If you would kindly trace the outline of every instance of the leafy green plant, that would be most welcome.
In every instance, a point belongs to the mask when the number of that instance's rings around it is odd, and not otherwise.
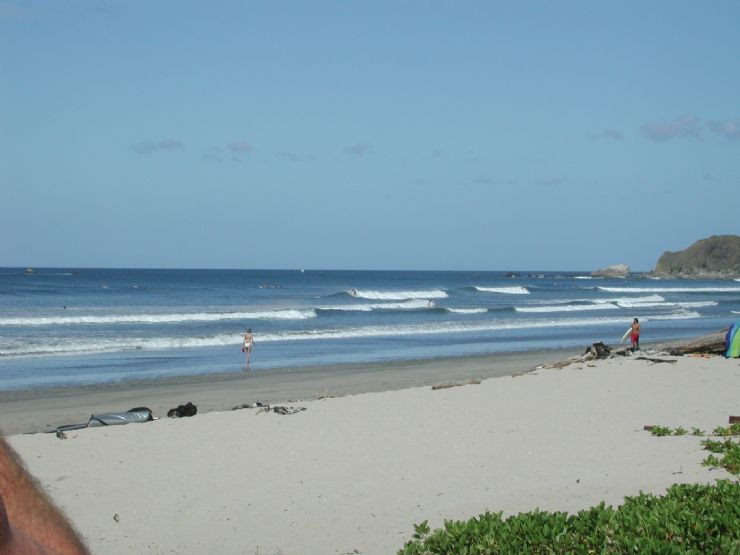
[[[668,427],[656,425],[650,430],[652,435],[661,437],[666,436],[672,435],[672,430]]]
[[[500,553],[563,554],[582,554],[599,553],[605,555],[628,553],[680,554],[687,553],[740,553],[740,482],[724,480],[712,485],[683,484],[671,486],[663,496],[642,493],[634,497],[626,497],[623,505],[615,509],[603,503],[573,515],[561,512],[550,513],[537,510],[504,518],[501,513],[486,513],[466,521],[445,521],[443,528],[431,531],[426,521],[415,527],[414,537],[399,551],[399,555],[431,555],[440,554],[491,555]]]
[[[692,435],[695,436],[704,436],[705,434],[705,432],[699,428],[695,427],[693,427],[692,430]]]
[[[673,431],[673,435],[678,436],[682,436],[687,434],[688,433],[687,430],[682,427],[678,426],[680,427],[674,429]]]
[[[727,427],[716,427],[713,432],[713,435],[720,436],[728,437],[729,436],[740,435],[740,423],[734,423]]]
[[[707,450],[713,453],[722,453],[725,447],[724,446],[725,442],[707,439],[701,442],[702,446]]]
[[[704,448],[712,453],[701,463],[705,466],[713,468],[724,468],[733,475],[740,475],[740,442],[736,441],[730,436],[723,441],[710,440],[708,439],[701,442]],[[714,455],[722,455],[718,457]]]

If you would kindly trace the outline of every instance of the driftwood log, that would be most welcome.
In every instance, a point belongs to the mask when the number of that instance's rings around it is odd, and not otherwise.
[[[721,355],[725,353],[725,337],[728,329],[720,331],[697,338],[678,340],[662,344],[650,345],[650,350],[669,355],[676,356],[691,354],[704,354]],[[582,355],[551,363],[540,365],[530,370],[551,369],[560,369],[575,363],[582,363],[597,359],[608,358],[616,356],[627,356],[633,354],[630,346],[621,346],[612,348],[602,342],[596,342],[587,347]],[[640,356],[638,360],[647,360],[654,363],[666,362],[671,363],[676,362],[672,360],[652,358]]]
[[[594,356],[592,358],[600,359],[609,357],[611,353],[611,348],[607,345],[602,342],[597,342],[586,348],[583,356],[590,354]]]
[[[720,355],[725,353],[725,338],[727,329],[697,338],[686,340],[673,342],[665,345],[663,349],[670,355],[677,356],[689,354],[713,354]]]

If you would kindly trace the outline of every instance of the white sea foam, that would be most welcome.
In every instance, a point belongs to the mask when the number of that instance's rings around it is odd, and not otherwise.
[[[590,300],[594,303],[616,303],[627,307],[630,303],[643,303],[650,302],[657,303],[664,302],[665,298],[659,295],[647,295],[649,296],[631,297],[612,298],[608,299],[604,298]]]
[[[489,309],[483,308],[446,308],[447,311],[453,313],[466,314],[470,314],[487,313]]]
[[[437,289],[433,290],[397,291],[386,291],[366,290],[348,291],[348,293],[359,298],[374,300],[397,300],[420,299],[436,299],[447,298],[448,294],[442,290]]]
[[[296,331],[256,334],[254,343],[318,340],[330,340],[441,334],[481,332],[504,330],[553,328],[566,327],[616,325],[624,322],[624,318],[601,317],[597,318],[490,321],[484,322],[442,322],[434,324],[420,324],[389,326],[373,326],[339,329]],[[141,350],[167,350],[171,349],[237,345],[243,340],[239,334],[221,334],[207,337],[191,337],[131,338],[96,340],[88,339],[57,341],[49,338],[37,344],[5,344],[0,350],[0,357],[54,356]],[[643,322],[651,320],[665,320],[701,318],[697,312],[682,311],[674,314],[642,317]]]
[[[151,324],[189,322],[197,321],[206,322],[225,320],[241,320],[264,319],[297,320],[315,318],[318,314],[312,309],[287,309],[283,310],[231,312],[197,313],[125,314],[99,316],[91,315],[69,316],[34,317],[14,317],[0,318],[0,326],[39,326],[93,324],[128,324],[132,323]]]
[[[736,314],[740,314],[740,311],[733,311],[735,310],[731,311],[731,313]]]
[[[476,286],[475,288],[477,291],[484,292],[506,294],[517,294],[521,295],[530,293],[530,291],[524,287],[520,286],[500,287],[484,287]]]
[[[600,303],[598,304],[563,305],[546,305],[519,307],[515,307],[515,312],[530,313],[540,313],[563,312],[571,312],[597,310],[619,309],[619,307],[613,304],[607,303]]]
[[[242,342],[243,337],[230,334],[207,337],[192,337],[176,338],[172,337],[156,338],[135,338],[90,340],[82,339],[60,342],[52,340],[37,344],[16,346],[12,345],[0,350],[0,356],[18,357],[25,356],[43,356],[70,355],[147,350],[159,350],[228,345]]]
[[[592,276],[574,276],[573,280],[574,279],[587,280],[598,279],[602,279],[600,278],[595,278]]]
[[[701,316],[698,312],[692,311],[682,311],[671,314],[663,315],[652,315],[648,317],[645,317],[641,320],[645,321],[654,320],[679,320],[701,318]]]
[[[740,292],[740,287],[673,287],[651,288],[614,287],[597,287],[597,289],[610,292],[623,293],[707,293]]]
[[[375,310],[415,310],[429,307],[428,301],[424,299],[410,299],[406,301],[397,303],[383,303],[335,305],[329,306],[320,306],[316,308],[320,310],[330,311],[369,312]]]
[[[682,308],[699,308],[712,306],[716,306],[718,303],[714,301],[698,301],[694,302],[620,302],[616,303],[621,307],[626,308],[651,308],[655,307],[668,308],[673,308],[677,307]]]
[[[518,320],[475,322],[443,322],[435,324],[425,324],[390,326],[371,326],[359,328],[351,328],[339,330],[317,330],[306,332],[288,332],[259,335],[259,341],[288,341],[303,340],[336,339],[391,336],[430,335],[453,333],[463,333],[538,328],[553,328],[579,326],[593,326],[622,324],[625,318],[599,317],[597,318],[567,319],[557,320],[548,319],[536,320]],[[653,320],[692,319],[701,317],[698,313],[694,312],[683,311],[678,313],[667,315],[656,315],[641,317],[642,322]]]

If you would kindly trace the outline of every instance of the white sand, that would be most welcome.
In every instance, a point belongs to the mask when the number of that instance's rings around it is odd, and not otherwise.
[[[676,482],[712,482],[729,474],[702,467],[701,438],[689,436],[657,438],[642,429],[647,423],[710,430],[740,413],[740,365],[737,360],[679,357],[677,364],[657,364],[629,359],[614,359],[520,376],[489,379],[480,384],[433,391],[426,387],[297,403],[307,411],[287,416],[250,410],[211,413],[191,418],[69,432],[67,441],[50,434],[18,435],[9,439],[56,502],[64,508],[95,554],[198,553],[285,555],[349,553],[374,554],[395,553],[413,533],[413,524],[426,520],[435,528],[446,518],[465,519],[487,510],[511,513],[534,509],[577,511],[604,500],[613,505],[641,490],[660,493]]]

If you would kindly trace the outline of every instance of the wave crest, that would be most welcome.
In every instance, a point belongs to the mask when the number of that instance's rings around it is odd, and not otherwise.
[[[515,312],[530,313],[541,313],[586,311],[599,310],[618,309],[619,307],[613,304],[607,303],[602,303],[598,304],[565,305],[527,306],[529,307],[515,307]]]
[[[85,316],[24,317],[18,317],[0,318],[0,326],[41,326],[91,324],[152,324],[190,322],[198,321],[205,322],[225,320],[240,320],[263,319],[296,320],[315,318],[318,314],[312,309],[284,309],[286,310],[207,313],[138,314],[129,314],[98,316],[89,315]]]
[[[669,287],[642,288],[632,287],[603,287],[601,286],[596,288],[603,291],[622,293],[706,293],[740,292],[740,287],[677,287],[673,288]]]
[[[437,299],[448,298],[448,294],[445,290],[436,289],[432,290],[393,291],[361,290],[357,290],[347,291],[348,294],[355,297],[372,300],[399,300],[422,299]]]
[[[415,310],[427,308],[429,307],[428,301],[424,299],[410,299],[406,301],[395,303],[381,303],[336,305],[316,307],[319,311],[346,311],[351,312],[355,311],[364,312],[369,312],[375,310]]]
[[[530,294],[530,292],[527,288],[520,286],[496,287],[488,287],[476,286],[475,289],[481,292],[485,292],[505,294],[516,294],[521,295],[526,294]]]

